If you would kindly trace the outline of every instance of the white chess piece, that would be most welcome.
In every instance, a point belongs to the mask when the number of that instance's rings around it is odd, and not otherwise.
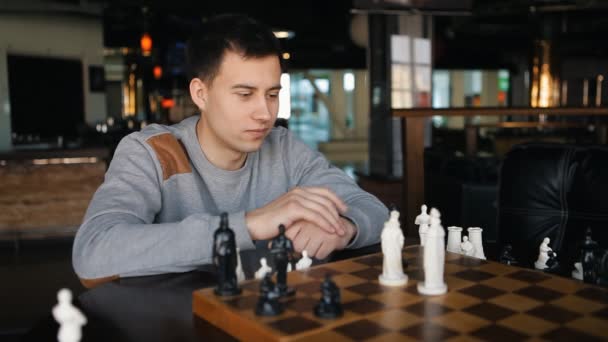
[[[241,261],[240,252],[239,248],[237,246],[236,250],[237,256],[237,263],[236,272],[237,282],[239,283],[243,282],[246,278],[243,270]]]
[[[420,245],[424,246],[426,234],[429,228],[430,217],[428,213],[427,212],[427,206],[423,204],[421,207],[421,212],[415,219],[415,224],[420,226],[419,227],[419,231]]]
[[[580,262],[575,262],[574,264],[574,268],[575,268],[572,272],[572,278],[583,281],[583,274],[582,263]]]
[[[266,273],[268,273],[272,272],[272,268],[268,266],[266,257],[265,259],[263,256],[260,260],[261,267],[256,271],[254,275],[255,279],[263,279]]]
[[[302,258],[297,262],[295,266],[296,270],[304,270],[309,268],[312,264],[312,260],[311,257],[310,259],[306,250],[305,250],[303,251],[302,252]]]
[[[421,207],[421,212],[415,219],[415,223],[416,225],[420,225],[424,223],[427,224],[431,223],[430,222],[430,217],[428,213],[427,212],[427,206],[423,204]]]
[[[385,222],[383,230],[381,234],[381,244],[383,255],[383,269],[382,273],[379,277],[379,283],[388,286],[401,286],[407,284],[408,280],[407,275],[403,272],[402,255],[402,250],[404,243],[404,236],[398,220],[399,216],[399,212],[395,210],[391,211],[389,220]]]
[[[288,262],[287,265],[287,272],[292,272],[293,270],[291,262]]]
[[[468,236],[463,236],[463,241],[460,245],[461,254],[468,256],[474,256],[475,250],[473,245],[469,240]]]
[[[72,304],[72,294],[70,290],[65,288],[58,291],[57,297],[58,299],[58,304],[53,307],[52,312],[53,317],[60,325],[57,337],[59,342],[79,342],[82,336],[82,326],[86,324],[87,320],[80,310]]]
[[[446,251],[456,253],[461,253],[461,247],[460,249],[461,241],[461,236],[462,228],[460,227],[455,226],[452,226],[448,227],[448,238]]]
[[[473,256],[480,259],[486,259],[483,248],[482,237],[482,233],[483,229],[479,227],[470,227],[467,229],[470,242],[473,244],[474,248],[474,252]]]
[[[543,270],[547,267],[546,263],[549,258],[548,253],[548,252],[553,250],[549,246],[550,240],[547,236],[543,240],[543,241],[539,247],[539,255],[534,265],[536,269]]]
[[[431,211],[430,227],[427,233],[423,256],[423,261],[424,281],[417,284],[418,292],[424,295],[439,295],[447,292],[447,286],[444,280],[445,248],[445,231],[441,225],[440,214],[434,207]]]

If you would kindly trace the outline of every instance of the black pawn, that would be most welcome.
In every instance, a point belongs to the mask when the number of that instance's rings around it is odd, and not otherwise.
[[[337,318],[343,316],[343,310],[341,305],[340,290],[332,280],[329,274],[327,274],[325,279],[321,285],[321,297],[319,303],[315,306],[314,311],[315,315],[320,318],[329,319]]]
[[[500,262],[507,265],[517,265],[517,261],[512,254],[512,245],[508,244],[506,245],[505,245],[502,251],[500,256],[499,261]]]
[[[279,295],[271,278],[271,273],[266,273],[260,285],[260,296],[256,305],[255,311],[256,315],[263,316],[274,316],[279,315],[283,312],[283,308],[282,304],[278,301]]]
[[[585,239],[583,243],[582,250],[582,257],[583,279],[585,283],[589,283],[594,284],[597,282],[596,263],[596,259],[595,255],[598,245],[592,238],[591,233],[592,235],[591,228],[588,228],[586,232]]]
[[[545,272],[557,274],[558,272],[559,274],[560,266],[556,255],[552,250],[548,252],[549,259],[546,262],[547,268],[544,269]]]
[[[228,227],[228,213],[222,213],[219,227],[214,234],[213,260],[217,270],[217,285],[214,291],[216,295],[223,296],[232,296],[242,293],[238,285],[236,274],[237,260],[237,256],[235,236],[234,232]]]
[[[603,286],[608,286],[608,250],[602,250],[600,254],[597,259],[598,261],[596,264],[597,284]]]

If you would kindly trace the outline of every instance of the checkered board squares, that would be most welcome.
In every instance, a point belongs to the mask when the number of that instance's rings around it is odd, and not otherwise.
[[[608,340],[608,290],[533,270],[524,269],[446,252],[445,277],[449,292],[440,296],[422,296],[417,292],[416,284],[423,279],[421,247],[413,246],[405,249],[403,255],[408,265],[405,270],[410,279],[405,287],[385,287],[377,282],[382,269],[382,253],[312,267],[305,271],[296,271],[288,273],[288,285],[297,289],[295,297],[283,299],[285,313],[275,317],[260,317],[255,315],[254,309],[258,299],[259,281],[251,280],[242,284],[243,292],[237,297],[216,297],[210,288],[195,291],[193,295],[193,311],[199,317],[217,326],[236,338],[245,340],[290,341],[375,341],[398,340],[402,341],[471,340],[513,341],[526,339],[539,340],[595,341]],[[314,317],[313,310],[320,297],[320,285],[328,272],[340,288],[344,313],[343,317],[331,320]]]

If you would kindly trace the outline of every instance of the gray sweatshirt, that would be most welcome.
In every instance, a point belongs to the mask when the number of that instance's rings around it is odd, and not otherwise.
[[[190,271],[203,264],[212,263],[213,232],[219,225],[220,212],[229,212],[229,226],[234,230],[238,247],[242,250],[256,248],[245,224],[245,212],[264,206],[296,186],[322,186],[332,190],[349,206],[345,215],[358,227],[357,235],[347,248],[356,248],[378,242],[383,224],[388,218],[387,208],[375,197],[359,188],[353,180],[340,170],[330,165],[321,154],[310,149],[284,128],[274,128],[267,137],[259,150],[248,155],[244,166],[240,170],[228,171],[216,167],[207,160],[198,142],[196,128],[199,116],[193,116],[173,126],[151,125],[122,139],[118,146],[103,183],[93,196],[83,222],[76,235],[73,248],[73,267],[80,278],[92,280],[109,277],[113,278]]]

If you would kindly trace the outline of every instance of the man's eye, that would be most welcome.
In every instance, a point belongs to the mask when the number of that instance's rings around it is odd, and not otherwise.
[[[278,93],[270,93],[267,95],[271,98],[275,98],[278,97]]]
[[[253,94],[249,93],[238,93],[237,92],[238,96],[245,98],[249,97]]]

